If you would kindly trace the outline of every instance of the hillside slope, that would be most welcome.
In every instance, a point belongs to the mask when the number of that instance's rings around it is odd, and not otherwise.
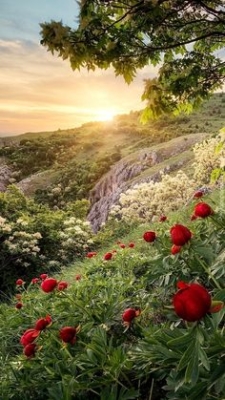
[[[46,204],[57,209],[64,208],[66,204],[86,198],[91,202],[88,217],[95,231],[106,220],[109,208],[117,201],[121,192],[131,187],[137,183],[157,179],[161,170],[171,172],[181,168],[187,170],[192,158],[191,146],[209,135],[215,134],[225,125],[225,111],[224,107],[225,95],[221,93],[213,96],[200,110],[188,115],[182,115],[176,118],[165,117],[156,121],[152,121],[145,125],[140,124],[139,119],[140,113],[132,112],[128,115],[118,115],[113,122],[90,122],[78,128],[63,131],[51,132],[29,133],[13,137],[1,138],[0,157],[1,175],[0,190],[5,191],[7,184],[14,183],[23,191],[25,195],[34,197],[37,202]]]

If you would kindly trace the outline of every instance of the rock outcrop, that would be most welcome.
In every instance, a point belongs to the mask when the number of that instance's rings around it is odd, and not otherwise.
[[[10,182],[10,180],[12,173],[11,168],[5,163],[4,159],[0,159],[0,192],[4,192],[5,191],[7,186]]]
[[[94,233],[98,231],[102,224],[106,222],[110,208],[118,202],[121,193],[132,187],[137,183],[148,182],[152,180],[156,181],[160,179],[160,171],[169,172],[180,169],[182,168],[184,163],[190,160],[190,155],[182,160],[176,159],[176,156],[188,150],[197,142],[201,141],[205,136],[205,134],[194,134],[177,138],[153,147],[140,150],[122,159],[113,166],[108,173],[104,175],[90,192],[89,199],[91,206],[87,217],[92,226]],[[169,160],[167,164],[162,164],[165,160]],[[158,165],[160,168],[151,168]]]

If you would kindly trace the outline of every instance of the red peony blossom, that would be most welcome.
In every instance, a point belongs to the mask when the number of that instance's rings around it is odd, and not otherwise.
[[[150,243],[155,241],[156,237],[156,236],[155,232],[151,231],[148,231],[143,234],[143,238],[145,241]]]
[[[138,308],[129,308],[124,311],[122,315],[122,319],[123,319],[125,325],[130,325],[130,324],[135,317],[139,316],[141,311],[140,308],[136,307]]]
[[[66,343],[74,344],[76,340],[76,335],[77,331],[76,328],[68,326],[66,326],[62,328],[59,333],[61,340]]]
[[[196,205],[194,209],[194,215],[197,217],[205,218],[213,214],[215,214],[214,213],[213,209],[206,203],[202,202]]]
[[[50,323],[51,325],[52,319],[48,314],[46,317],[38,319],[35,324],[35,329],[39,331],[44,330]]]
[[[36,284],[39,283],[39,278],[32,278],[31,282],[32,284]]]
[[[41,280],[44,280],[49,276],[45,273],[44,273],[40,275]]]
[[[194,283],[190,284],[186,284],[185,282],[180,282],[180,289],[173,297],[173,303],[176,314],[181,318],[187,321],[192,322],[197,321],[204,317],[210,310],[211,302],[211,297],[207,290],[202,286],[198,284]]]
[[[173,245],[172,244],[171,250],[171,254],[174,255],[180,252],[182,247],[183,246]]]
[[[19,302],[14,306],[18,309],[21,309],[23,306],[24,305],[20,302]]]
[[[204,192],[200,190],[199,190],[195,192],[193,196],[195,198],[199,198],[203,196],[204,194]]]
[[[62,281],[58,283],[57,288],[57,289],[61,291],[61,290],[65,290],[68,286],[68,283],[66,281]]]
[[[128,244],[128,247],[133,248],[135,247],[135,243],[132,242]]]
[[[164,215],[162,215],[161,217],[160,215],[159,221],[162,222],[166,221],[167,219],[168,218]]]
[[[56,287],[58,282],[57,281],[55,278],[46,278],[46,279],[42,281],[41,286],[42,290],[47,293],[52,292]]]
[[[23,280],[19,278],[20,279],[17,279],[16,284],[17,286],[21,286],[26,282],[24,281]]]
[[[192,235],[191,231],[186,227],[182,225],[178,224],[175,224],[170,230],[170,232],[172,243],[178,246],[182,246],[188,242],[191,239]]]
[[[26,330],[23,335],[22,335],[20,339],[20,343],[25,347],[27,344],[32,343],[33,343],[38,336],[39,336],[40,332],[39,330],[31,328],[31,329]]]
[[[25,356],[29,358],[34,356],[36,352],[37,348],[37,345],[34,343],[30,343],[28,344],[24,347],[24,348],[23,352]]]
[[[81,274],[77,274],[76,276],[75,274],[75,280],[78,280],[76,281],[81,280],[81,276],[82,278]]]
[[[97,252],[91,251],[93,252],[88,252],[86,256],[87,258],[91,258],[97,255]]]
[[[111,259],[113,255],[112,252],[107,252],[104,256],[104,260],[110,260]]]

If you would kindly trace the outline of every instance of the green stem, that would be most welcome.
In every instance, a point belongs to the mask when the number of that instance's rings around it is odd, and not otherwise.
[[[200,264],[204,270],[208,275],[214,283],[216,287],[220,290],[222,290],[221,286],[219,284],[215,278],[212,274],[209,269],[198,256],[195,255],[195,256],[197,260]]]

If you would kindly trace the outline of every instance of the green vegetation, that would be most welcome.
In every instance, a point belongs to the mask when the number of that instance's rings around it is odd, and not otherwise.
[[[225,158],[223,129],[220,136],[197,133],[182,137],[182,130],[170,129],[172,140],[166,149],[161,134],[151,137],[144,132],[133,133],[128,126],[127,117],[123,115],[117,145],[127,144],[109,152],[114,130],[107,136],[92,147],[93,125],[88,123],[84,128],[84,136],[66,132],[63,142],[57,135],[43,135],[42,139],[20,139],[12,146],[2,147],[2,154],[15,168],[15,172],[25,164],[39,173],[36,177],[48,183],[47,174],[51,170],[54,181],[45,192],[43,187],[33,188],[28,199],[15,185],[9,185],[6,192],[0,194],[0,295],[0,329],[1,345],[0,368],[0,397],[5,400],[181,400],[209,400],[225,398],[224,371],[224,323],[225,307],[224,264],[225,216],[224,209],[225,193],[223,182]],[[146,182],[121,195],[116,213],[95,235],[86,219],[89,203],[85,198],[95,181],[119,160],[132,157],[144,140],[153,142],[162,156],[179,163],[182,159],[175,146],[184,148],[196,137],[208,139],[194,147],[190,176],[180,172],[164,176],[160,182]],[[57,150],[57,155],[50,166],[44,157],[44,142],[48,151]],[[31,147],[38,155],[31,165],[30,151]],[[210,179],[213,169],[215,180],[211,185]],[[223,97],[217,95],[214,101],[219,102]],[[190,157],[185,150],[183,160]]]
[[[127,83],[131,83],[139,70],[149,66],[158,67],[156,78],[146,80],[142,99],[148,102],[142,118],[156,117],[168,113],[179,113],[183,110],[187,112],[198,106],[214,92],[223,86],[225,78],[225,66],[223,58],[225,13],[223,0],[186,0],[182,2],[176,0],[158,1],[153,0],[143,1],[104,1],[88,0],[79,3],[79,17],[74,28],[65,25],[60,21],[53,21],[41,23],[41,44],[47,48],[52,54],[56,53],[64,60],[69,59],[73,71],[82,68],[89,70],[113,68],[116,77],[122,75]]]
[[[38,134],[26,134],[15,137],[4,138],[4,144],[0,149],[0,154],[13,169],[12,183],[16,183],[34,174],[28,183],[23,186],[24,193],[35,198],[36,202],[63,209],[65,204],[88,197],[90,191],[99,179],[118,161],[129,155],[133,155],[140,149],[167,142],[168,140],[190,134],[217,134],[219,129],[223,127],[225,116],[223,107],[225,95],[221,93],[213,96],[209,102],[204,103],[201,109],[189,115],[181,115],[175,118],[166,116],[156,121],[150,122],[144,125],[140,123],[140,112],[132,112],[128,115],[117,116],[112,123],[88,123],[79,128],[64,131],[50,132],[45,132]],[[170,164],[168,153],[165,163]],[[180,161],[182,163],[182,153]]]

